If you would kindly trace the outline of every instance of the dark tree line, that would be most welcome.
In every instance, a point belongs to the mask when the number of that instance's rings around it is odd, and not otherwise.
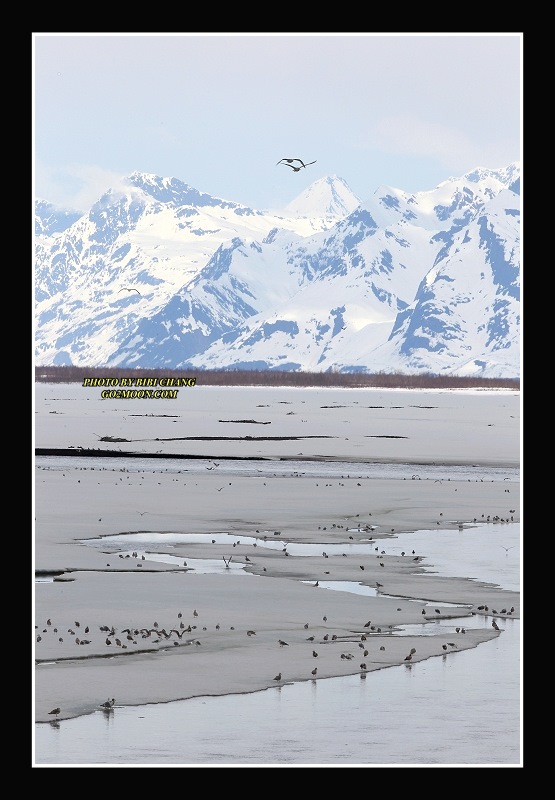
[[[280,387],[393,388],[415,389],[476,388],[491,389],[504,388],[520,390],[520,378],[495,378],[448,376],[429,373],[413,374],[379,372],[375,373],[342,373],[337,371],[319,372],[264,370],[238,370],[232,369],[216,370],[156,369],[133,369],[102,367],[61,366],[35,366],[35,381],[53,383],[82,383],[85,378],[112,378],[131,377],[135,378],[190,377],[195,378],[197,386],[251,386]]]

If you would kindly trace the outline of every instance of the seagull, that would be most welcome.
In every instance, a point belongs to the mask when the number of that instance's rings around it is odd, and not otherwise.
[[[61,710],[59,707],[47,712],[51,715],[55,715],[56,720],[58,716],[61,711]]]
[[[118,293],[124,290],[129,291],[134,291],[138,293],[138,294],[142,296],[140,292],[136,289],[134,288],[122,287],[122,289],[120,289]]]
[[[310,162],[306,165],[300,158],[294,158],[290,159],[288,158],[284,158],[278,161],[276,165],[278,165],[283,162],[287,162],[284,164],[292,167],[295,171],[297,171],[304,167],[306,168],[309,164],[310,165],[317,162],[316,161]],[[292,162],[296,162],[295,161],[300,163],[302,167],[296,167],[292,166]]]
[[[517,546],[507,547],[506,547],[502,545],[497,545],[503,548],[506,552],[507,554],[510,549],[515,549],[513,548]]]
[[[102,703],[100,707],[104,710],[106,711],[110,711],[112,710],[115,703],[115,699],[113,698],[110,700],[105,701],[107,702]]]
[[[309,165],[317,162],[314,161],[312,162],[307,163],[309,164],[303,164],[301,161],[302,165],[301,167],[297,167],[290,163],[286,163],[285,165],[290,167],[296,172],[300,171],[300,169],[305,168]]]
[[[273,680],[277,681],[281,681],[282,677],[282,673],[281,672],[276,675]]]

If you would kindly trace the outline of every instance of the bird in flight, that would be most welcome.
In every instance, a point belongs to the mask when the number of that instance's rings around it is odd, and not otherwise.
[[[305,163],[300,159],[297,158],[291,159],[284,158],[277,162],[276,166],[284,162],[284,165],[289,166],[295,171],[300,171],[301,168],[305,168],[310,165],[316,163],[316,161]],[[292,162],[298,162],[302,166],[295,166]]]
[[[292,164],[285,164],[285,165],[290,167],[296,172],[300,171],[302,168],[307,166],[311,164],[310,163],[314,163],[316,162],[309,162],[309,163],[308,165],[304,165],[301,167],[297,167]]]
[[[134,288],[122,287],[122,289],[120,289],[118,293],[124,290],[129,291],[134,291],[138,293],[138,294],[142,296],[140,292],[136,289]]]

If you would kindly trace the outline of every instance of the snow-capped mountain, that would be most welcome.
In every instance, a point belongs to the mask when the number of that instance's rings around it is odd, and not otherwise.
[[[118,190],[108,190],[90,210],[64,228],[43,226],[36,238],[36,364],[71,364],[87,366],[247,369],[429,373],[494,377],[520,376],[520,166],[516,163],[497,170],[477,169],[459,178],[450,178],[430,191],[412,194],[382,186],[363,203],[337,175],[317,181],[280,212],[264,212],[206,195],[176,179],[134,172]],[[39,206],[36,214],[46,220],[55,216]]]
[[[45,235],[47,236],[64,231],[82,216],[82,212],[58,208],[44,200],[35,200],[35,236]]]

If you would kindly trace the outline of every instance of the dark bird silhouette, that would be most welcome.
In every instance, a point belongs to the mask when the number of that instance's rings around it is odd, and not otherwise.
[[[278,161],[276,165],[278,165],[285,162],[285,165],[290,166],[296,171],[299,171],[302,167],[306,168],[309,164],[310,165],[317,162],[316,161],[310,162],[306,164],[299,158],[294,158],[290,159],[288,158],[284,158]],[[301,167],[294,167],[291,162],[299,162],[301,165]]]
[[[317,652],[313,650],[312,654],[314,658],[318,657],[318,653]]]
[[[106,711],[110,711],[112,710],[115,703],[115,699],[113,698],[110,700],[108,700],[100,705],[101,708]]]
[[[515,549],[513,548],[517,546],[507,547],[505,547],[501,545],[497,545],[503,548],[506,552],[507,554],[510,549]]]
[[[289,163],[283,164],[290,167],[294,170],[293,171],[297,172],[311,164],[316,163],[315,161],[311,162],[308,162],[308,164],[302,164],[302,166],[298,167],[294,166],[293,164]],[[295,159],[298,160],[300,159]]]
[[[61,710],[59,707],[54,709],[49,712],[48,711],[49,715],[54,715],[56,719],[58,719],[57,718],[61,711]]]
[[[289,646],[288,643],[280,639],[279,641],[280,647],[287,646]]]
[[[315,676],[316,676],[317,672],[317,668],[314,668],[311,672],[312,675]]]
[[[129,291],[134,291],[141,295],[141,294],[138,290],[134,288],[122,287],[122,289],[120,289],[118,293],[124,290]]]
[[[280,672],[272,679],[276,681],[281,681],[282,677],[282,673]]]

